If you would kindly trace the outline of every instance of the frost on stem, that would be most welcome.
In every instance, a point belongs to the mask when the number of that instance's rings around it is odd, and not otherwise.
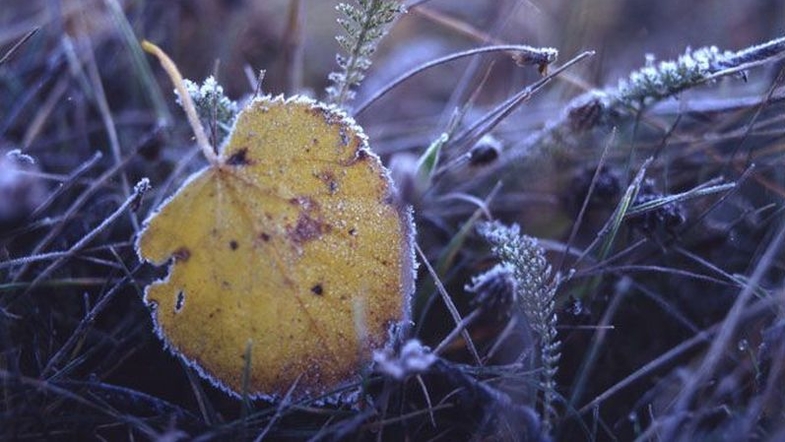
[[[773,58],[782,56],[785,51],[785,36],[759,45],[746,48],[739,51],[723,51],[714,46],[703,47],[695,50],[687,48],[684,53],[675,60],[656,61],[653,55],[647,54],[644,67],[631,73],[627,78],[620,80],[616,87],[592,92],[595,97],[594,102],[602,105],[602,114],[612,114],[625,108],[630,109],[640,109],[695,86],[715,80],[720,77],[732,74],[739,74],[741,68]],[[570,113],[587,99],[577,100],[570,107]]]
[[[729,75],[743,75],[744,69],[785,56],[785,36],[762,44],[735,51],[723,51],[713,46],[700,48],[695,50],[688,49],[676,59],[656,62],[653,56],[647,55],[645,65],[618,82],[615,86],[588,91],[572,100],[558,119],[547,124],[544,129],[533,134],[515,152],[528,152],[532,149],[543,150],[559,146],[574,146],[579,143],[583,134],[597,127],[617,125],[619,119],[626,117],[669,97],[696,86],[710,82]],[[508,162],[514,159],[506,158]]]
[[[217,139],[213,141],[219,145],[230,132],[235,118],[239,110],[238,105],[235,101],[229,99],[224,93],[223,87],[217,82],[213,76],[208,76],[201,85],[187,79],[184,80],[186,91],[193,101],[200,119],[203,124],[207,124],[209,128],[215,122],[217,129]],[[178,104],[183,105],[178,93],[176,90]]]
[[[338,106],[342,106],[354,97],[356,87],[365,79],[365,73],[370,67],[372,63],[371,58],[383,36],[387,33],[389,26],[406,9],[398,0],[357,0],[357,7],[342,2],[336,6],[336,10],[344,16],[336,19],[346,33],[335,38],[346,54],[335,56],[340,71],[330,73],[328,77],[333,84],[327,88],[328,101]]]
[[[520,307],[539,339],[540,375],[540,386],[543,391],[543,415],[544,425],[549,429],[555,417],[554,402],[557,397],[555,379],[560,357],[560,343],[557,336],[557,316],[555,310],[555,294],[561,281],[561,276],[552,276],[552,269],[545,257],[545,252],[536,239],[525,235],[521,235],[519,225],[506,226],[498,222],[480,224],[477,231],[490,243],[492,252],[512,274],[515,281],[516,304]]]
[[[709,46],[693,51],[689,48],[676,60],[661,61],[655,65],[655,57],[651,54],[647,54],[645,66],[639,70],[632,72],[627,79],[621,79],[614,95],[623,104],[631,107],[645,105],[647,101],[657,101],[699,84],[708,80],[711,75],[728,66],[728,62],[735,53],[728,51],[721,52],[716,46]]]

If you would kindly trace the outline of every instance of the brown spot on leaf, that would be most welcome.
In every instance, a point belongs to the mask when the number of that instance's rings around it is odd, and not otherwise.
[[[182,309],[184,305],[185,299],[185,294],[183,290],[181,290],[176,294],[175,307],[175,313],[179,313]]]
[[[231,240],[229,243],[229,247],[233,250],[237,250],[237,249],[239,246],[238,242],[235,240]]]
[[[299,245],[318,238],[331,230],[331,226],[323,222],[322,218],[313,218],[306,211],[302,211],[298,217],[297,224],[293,227],[287,227],[287,234],[290,240]]]
[[[191,254],[189,249],[187,247],[183,246],[173,251],[172,256],[176,262],[185,262],[189,259]]]
[[[288,225],[286,229],[288,238],[298,246],[308,241],[314,240],[331,230],[331,226],[324,222],[318,203],[309,197],[297,197],[289,200],[290,204],[298,206],[300,210],[295,226]]]
[[[334,194],[338,190],[339,186],[336,178],[334,174],[331,170],[326,170],[321,172],[316,176],[326,185],[327,189],[330,194]]]
[[[325,108],[320,106],[314,108],[315,112],[313,113],[316,115],[321,115],[324,119],[327,124],[332,125],[339,125],[344,126],[344,120],[342,116],[334,112],[332,112]]]
[[[259,240],[260,238],[263,242],[267,242],[271,239],[270,235],[264,232],[263,232],[259,234]]]
[[[226,165],[237,166],[246,166],[251,164],[250,160],[247,156],[248,150],[247,146],[238,150],[231,155],[226,161]]]
[[[319,204],[311,198],[304,196],[298,197],[290,198],[288,202],[293,205],[301,207],[303,211],[310,212],[319,212]]]
[[[316,295],[321,296],[323,295],[324,291],[324,290],[321,284],[317,284],[311,287],[311,292]]]
[[[341,127],[339,131],[339,135],[341,143],[343,147],[349,146],[351,139],[349,135],[347,133],[344,127]]]
[[[365,161],[370,158],[369,154],[367,150],[363,148],[358,148],[352,157],[345,159],[341,160],[339,164],[343,165],[348,167],[353,166],[359,162]]]
[[[324,113],[323,109],[319,108],[320,107],[312,106],[314,107],[309,107],[305,108],[305,112],[314,116],[325,116]]]

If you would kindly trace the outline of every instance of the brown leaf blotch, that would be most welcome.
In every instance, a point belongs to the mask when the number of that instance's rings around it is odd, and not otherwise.
[[[332,171],[328,170],[320,172],[317,176],[325,185],[329,193],[333,194],[337,192],[339,186],[336,178]]]
[[[172,256],[176,262],[187,262],[189,259],[191,254],[190,251],[187,247],[183,246],[173,251]]]
[[[226,164],[232,166],[246,166],[251,164],[250,160],[247,156],[248,150],[247,146],[238,150],[231,155],[229,157],[226,161]]]
[[[331,230],[331,226],[323,222],[321,218],[313,218],[306,211],[302,211],[299,216],[296,225],[293,227],[287,227],[287,234],[290,240],[296,244],[300,245],[306,242],[317,239]]]

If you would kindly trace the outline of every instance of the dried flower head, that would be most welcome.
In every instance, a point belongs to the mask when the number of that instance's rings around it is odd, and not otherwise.
[[[674,94],[707,80],[709,76],[726,66],[728,61],[735,53],[728,51],[721,51],[714,46],[700,48],[694,51],[689,48],[676,61],[665,61],[655,64],[655,57],[647,53],[645,66],[639,70],[632,72],[628,78],[620,81],[617,88],[617,98],[623,103],[630,106],[636,106],[645,105],[647,101],[656,101]]]
[[[328,77],[333,84],[327,88],[328,101],[338,106],[342,106],[354,97],[356,87],[365,79],[365,73],[370,67],[372,63],[371,58],[381,40],[387,32],[391,24],[405,9],[401,3],[395,0],[357,0],[357,7],[342,2],[336,6],[336,10],[344,16],[337,20],[347,34],[337,36],[336,39],[346,54],[335,56],[340,71],[330,73]]]
[[[211,127],[214,122],[217,129],[217,139],[214,141],[216,145],[220,144],[223,140],[230,132],[236,116],[239,110],[238,104],[234,101],[229,99],[224,93],[223,87],[217,82],[213,76],[208,76],[201,85],[187,79],[184,79],[186,90],[193,101],[201,121]],[[178,95],[177,101],[182,107],[182,102]]]
[[[397,356],[390,348],[379,351],[375,351],[373,357],[376,371],[377,371],[397,380],[402,380],[411,375],[416,375],[426,372],[430,367],[438,358],[432,353],[428,347],[424,346],[415,338],[404,343]]]
[[[653,233],[659,231],[672,232],[686,221],[685,209],[681,202],[673,201],[642,213],[630,219],[630,225],[640,230],[645,233]],[[653,179],[646,179],[641,185],[634,201],[634,206],[637,206],[654,201],[661,200],[669,195],[667,195],[657,190]]]
[[[483,313],[492,317],[497,320],[501,320],[509,318],[514,309],[516,292],[516,284],[514,276],[514,269],[509,264],[503,263],[499,263],[487,271],[472,278],[471,283],[465,286],[465,290],[476,295],[471,303],[478,308],[482,309]]]
[[[561,281],[560,276],[552,277],[552,269],[545,257],[545,252],[536,239],[525,235],[521,235],[519,225],[506,226],[496,221],[478,225],[478,232],[490,243],[492,252],[507,266],[511,267],[516,287],[516,298],[533,330],[539,337],[539,353],[541,369],[540,385],[543,391],[543,418],[547,429],[555,417],[554,402],[557,396],[555,378],[561,353],[557,333],[557,315],[555,309],[555,293]]]

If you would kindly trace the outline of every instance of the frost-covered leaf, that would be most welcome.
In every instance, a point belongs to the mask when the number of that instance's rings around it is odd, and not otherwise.
[[[140,257],[159,264],[172,260],[168,278],[147,287],[144,301],[154,306],[153,315],[158,332],[170,349],[223,389],[238,394],[243,393],[243,372],[247,369],[250,396],[283,395],[296,382],[294,397],[325,393],[354,377],[375,350],[386,345],[391,326],[406,318],[413,281],[412,230],[410,213],[395,205],[389,176],[377,157],[368,149],[366,137],[352,120],[334,108],[300,97],[288,99],[263,97],[252,102],[239,115],[234,128],[216,163],[193,175],[180,190],[147,220],[137,244]]]

